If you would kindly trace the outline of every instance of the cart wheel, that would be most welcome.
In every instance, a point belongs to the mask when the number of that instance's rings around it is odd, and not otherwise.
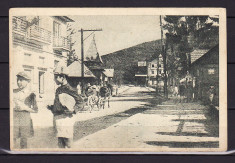
[[[88,98],[88,105],[90,113],[91,113],[92,109],[93,109],[93,105],[92,98]]]

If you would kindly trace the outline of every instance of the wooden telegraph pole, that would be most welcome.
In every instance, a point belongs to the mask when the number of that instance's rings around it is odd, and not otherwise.
[[[159,60],[159,56],[158,54],[157,61],[157,78],[156,76],[157,81],[156,92],[158,95],[159,91],[159,87],[158,89],[159,85],[159,78],[158,80],[159,76],[159,62],[160,64]],[[160,21],[161,35],[161,48],[162,48],[161,53],[163,56],[163,49],[164,51],[163,46],[163,34],[162,25],[161,14],[160,17]]]
[[[164,72],[164,95],[167,99],[168,97],[167,82],[167,75],[166,71],[167,65],[166,67],[167,61],[166,62],[167,58],[167,56],[166,58],[167,52],[166,53],[167,47],[167,43],[164,48],[163,39],[163,34],[162,23],[162,19],[160,14],[160,20],[161,34],[161,39],[162,53],[163,58]]]
[[[83,30],[82,27],[80,33],[81,31],[81,75],[83,79],[84,76],[84,50],[83,37]]]

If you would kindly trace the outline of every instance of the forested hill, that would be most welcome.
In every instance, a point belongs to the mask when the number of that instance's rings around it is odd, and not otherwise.
[[[112,53],[102,56],[102,59],[106,68],[113,68],[114,70],[114,82],[121,84],[124,83],[134,83],[134,78],[137,66],[138,61],[143,61],[147,60],[149,61],[155,59],[161,52],[161,40],[155,40],[157,41],[153,41],[147,42],[128,48]]]

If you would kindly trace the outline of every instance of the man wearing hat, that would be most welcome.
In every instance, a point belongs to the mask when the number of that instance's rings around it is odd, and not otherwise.
[[[13,90],[13,117],[14,143],[16,146],[17,139],[20,139],[20,148],[27,148],[27,138],[28,138],[32,137],[34,133],[32,121],[30,113],[36,113],[38,110],[35,93],[29,90],[28,86],[31,79],[30,78],[29,74],[26,72],[22,71],[17,74],[17,82],[18,88]]]
[[[61,148],[70,148],[73,138],[73,129],[74,123],[73,116],[80,107],[82,107],[83,103],[83,99],[79,96],[76,89],[70,86],[67,79],[68,79],[68,71],[67,67],[61,66],[62,67],[57,67],[54,72],[54,78],[57,85],[61,85],[56,89],[56,92],[53,106],[48,106],[48,107],[52,112],[54,116],[54,126],[56,130],[56,135],[58,138],[58,147]]]

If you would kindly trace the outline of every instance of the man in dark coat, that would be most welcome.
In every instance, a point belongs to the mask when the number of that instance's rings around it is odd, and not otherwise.
[[[180,98],[180,102],[182,102],[184,98],[185,94],[185,86],[182,84],[180,84],[179,89]]]
[[[73,136],[73,125],[74,127],[73,114],[74,114],[83,107],[83,102],[84,104],[82,97],[78,94],[76,89],[71,87],[67,81],[68,77],[68,72],[66,67],[59,67],[57,68],[56,68],[54,73],[55,79],[56,84],[60,85],[56,90],[54,102],[54,106],[48,106],[48,107],[52,112],[54,116],[54,126],[56,130],[56,135],[58,138],[58,147],[61,148],[70,148],[72,144]]]

